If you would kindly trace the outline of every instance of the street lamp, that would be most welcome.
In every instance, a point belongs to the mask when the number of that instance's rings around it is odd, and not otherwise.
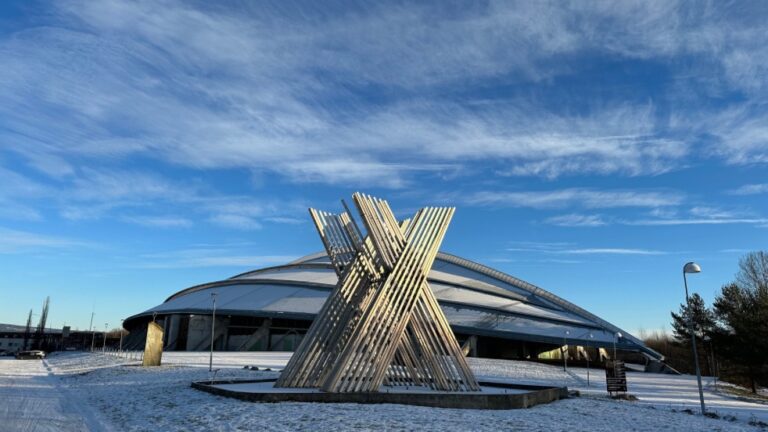
[[[613,347],[614,354],[613,359],[615,362],[617,359],[617,353],[616,346],[618,339],[623,337],[623,334],[620,332],[616,332],[614,336]]]
[[[683,270],[684,282],[686,298],[688,316],[689,332],[691,333],[693,354],[698,386],[699,392],[702,415],[705,415],[705,405],[699,364],[697,352],[696,339],[694,331],[693,315],[691,312],[691,306],[688,291],[686,273],[701,273],[701,267],[694,262],[689,262],[684,265]]]
[[[564,333],[564,338],[563,336],[564,342],[564,346],[562,351],[563,355],[564,365],[564,371],[568,372],[567,371],[567,358],[568,350],[567,341],[567,337],[570,333],[567,329]]]
[[[212,372],[212,362],[214,346],[215,332],[216,303],[216,299],[217,293],[213,292],[211,295],[213,308],[212,309],[211,332],[210,354],[209,359],[209,372]]]

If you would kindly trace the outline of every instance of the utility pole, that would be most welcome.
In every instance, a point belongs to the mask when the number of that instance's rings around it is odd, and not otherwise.
[[[106,341],[107,337],[108,323],[105,323],[105,328],[104,337],[103,341],[102,352],[105,352],[106,348]]]
[[[93,320],[95,313],[96,312],[92,311],[91,318],[89,326],[89,330],[92,334],[91,352],[95,351],[94,350],[95,336],[95,332],[93,329]]]
[[[210,353],[209,360],[209,372],[212,372],[212,362],[214,346],[215,336],[215,330],[216,308],[216,297],[217,293],[213,292],[215,293],[211,293],[212,303],[212,310],[211,333]]]
[[[124,320],[121,319],[120,332],[120,333],[119,352],[122,353],[122,349],[123,331],[123,324]]]

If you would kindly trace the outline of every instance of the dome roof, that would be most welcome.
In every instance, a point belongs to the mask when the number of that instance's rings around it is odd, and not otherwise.
[[[662,355],[644,345],[642,341],[591,313],[539,287],[504,273],[457,256],[440,252],[437,257],[428,276],[429,284],[454,331],[462,333],[557,344],[562,344],[564,336],[570,344],[607,346],[613,344],[618,331],[624,336],[617,341],[620,348],[639,351],[659,360]],[[173,294],[164,303],[127,319],[126,324],[138,318],[155,314],[190,313],[211,313],[211,293],[217,292],[217,313],[232,315],[313,319],[337,282],[337,276],[326,254],[322,252],[303,257],[287,264],[249,271],[224,280],[191,287]]]

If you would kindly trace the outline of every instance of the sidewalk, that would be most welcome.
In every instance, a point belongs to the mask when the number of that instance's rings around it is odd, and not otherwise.
[[[87,407],[60,385],[60,379],[51,373],[44,360],[17,360],[10,358],[1,358],[0,364],[0,424],[3,431],[56,431],[60,432],[108,430],[110,428],[95,418]]]

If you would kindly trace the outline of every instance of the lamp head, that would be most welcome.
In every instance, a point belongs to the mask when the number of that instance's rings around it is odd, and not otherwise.
[[[689,262],[684,265],[683,272],[686,273],[699,273],[701,272],[701,268],[697,263],[693,262]]]

